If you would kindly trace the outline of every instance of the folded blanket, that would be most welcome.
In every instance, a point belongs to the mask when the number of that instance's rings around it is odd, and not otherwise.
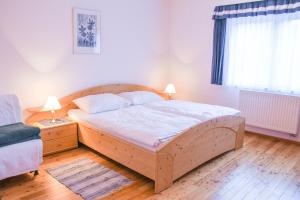
[[[40,139],[40,129],[36,127],[33,127],[25,125],[22,123],[17,123],[15,124],[14,124],[3,126],[0,127],[0,147],[7,146],[13,144],[24,142],[36,139]]]

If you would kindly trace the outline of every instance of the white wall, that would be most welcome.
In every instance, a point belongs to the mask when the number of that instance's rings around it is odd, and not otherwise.
[[[169,72],[171,75],[169,80],[176,85],[179,92],[177,98],[185,99],[228,106],[237,107],[238,105],[238,91],[234,89],[223,87],[225,86],[216,86],[210,84],[211,74],[212,49],[213,37],[213,22],[212,18],[214,7],[217,5],[246,2],[246,0],[211,0],[207,1],[191,0],[173,0],[171,4],[170,15],[170,65]]]
[[[23,108],[42,105],[48,95],[64,96],[78,90],[97,85],[113,83],[134,83],[147,85],[161,89],[169,82],[175,83],[178,91],[177,98],[235,107],[238,107],[238,90],[210,84],[212,51],[213,25],[212,17],[214,6],[219,5],[244,2],[248,0],[209,0],[205,1],[195,0],[70,0],[0,0],[0,93],[15,93],[20,97]],[[101,55],[72,55],[72,7],[100,10],[102,18],[101,23]],[[285,134],[278,136],[286,138]]]
[[[42,105],[48,95],[55,95],[61,97],[75,91],[100,84],[117,83],[133,83],[149,85],[162,89],[166,83],[166,70],[168,63],[168,5],[167,0],[69,0],[0,0],[0,93],[15,93],[20,97],[23,108]],[[97,10],[101,11],[101,51],[101,55],[72,55],[72,7]]]
[[[170,12],[170,61],[169,72],[170,74],[169,81],[174,83],[179,91],[176,97],[178,98],[185,99],[207,103],[234,107],[238,107],[239,91],[235,89],[225,87],[225,86],[210,85],[213,41],[213,23],[212,16],[214,8],[217,5],[246,2],[248,0],[211,0],[207,1],[191,0],[172,0]],[[297,138],[291,137],[288,134],[259,129],[253,129],[252,130],[269,135],[292,140],[300,141],[300,133]]]

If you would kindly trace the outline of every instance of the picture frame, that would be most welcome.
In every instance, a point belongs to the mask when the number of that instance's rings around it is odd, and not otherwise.
[[[100,40],[101,38],[100,33],[101,29],[100,24],[101,26],[100,19],[100,11],[81,9],[77,8],[73,8],[73,48],[74,54],[100,54],[101,41]]]

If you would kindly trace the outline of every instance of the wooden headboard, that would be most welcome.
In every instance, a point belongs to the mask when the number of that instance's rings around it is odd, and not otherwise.
[[[156,93],[166,99],[169,99],[169,96],[162,92],[149,87],[139,85],[127,84],[114,84],[110,85],[103,85],[90,88],[77,92],[67,96],[60,99],[60,102],[62,106],[61,110],[55,112],[55,117],[58,118],[66,117],[69,110],[78,108],[73,102],[73,100],[82,97],[90,95],[92,95],[104,93],[113,93],[115,94],[123,92],[138,91],[150,91]],[[50,112],[45,112],[39,111],[42,109],[33,109],[35,110],[31,110],[31,115],[26,119],[26,123],[29,124],[45,119],[51,119],[51,116]]]

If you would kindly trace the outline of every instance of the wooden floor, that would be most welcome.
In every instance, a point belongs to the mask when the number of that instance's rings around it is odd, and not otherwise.
[[[247,134],[244,148],[238,151],[233,151],[223,155],[203,165],[176,181],[172,187],[158,195],[154,195],[153,186],[153,182],[110,160],[84,147],[74,150],[50,156],[44,158],[44,162],[40,170],[40,175],[34,178],[29,174],[8,179],[0,182],[0,199],[3,200],[21,199],[25,200],[38,199],[44,200],[49,199],[59,199],[63,200],[76,199],[81,199],[79,196],[73,193],[55,180],[44,171],[46,168],[55,166],[75,159],[81,157],[88,157],[134,180],[134,184],[124,189],[109,196],[104,199],[128,199],[132,200],[149,198],[150,199],[188,199],[237,200],[250,200],[255,199],[262,200],[269,199],[300,200],[300,145],[256,135]]]

